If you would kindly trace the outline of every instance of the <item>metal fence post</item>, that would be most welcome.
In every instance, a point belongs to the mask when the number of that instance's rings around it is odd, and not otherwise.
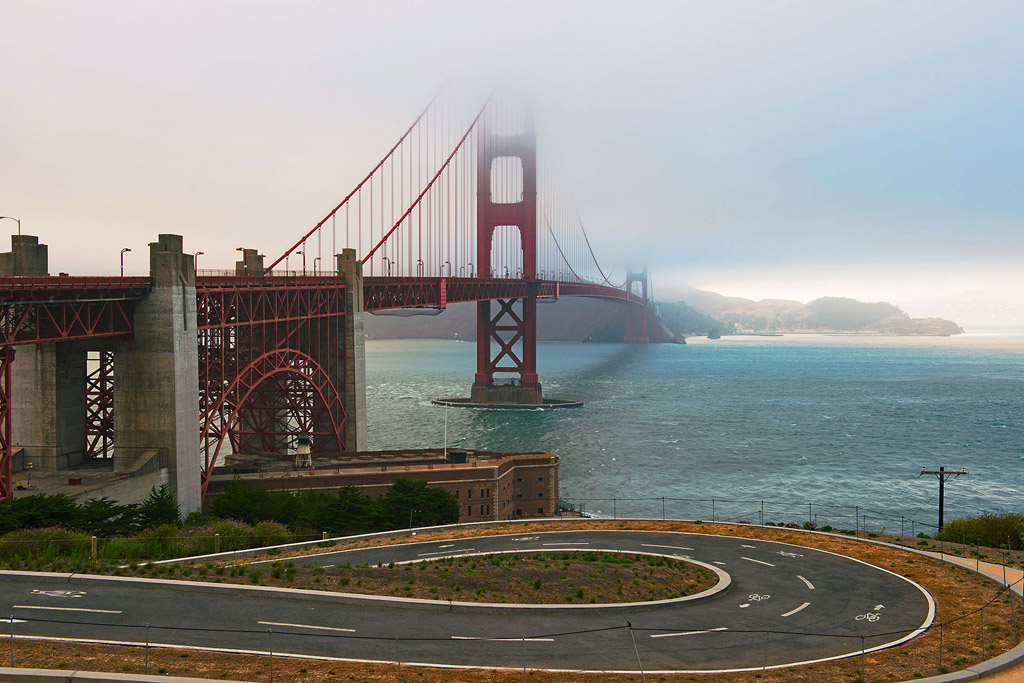
[[[219,533],[215,533],[214,540],[214,553],[220,553],[221,549],[221,541]]]
[[[646,678],[643,667],[637,644],[636,645],[635,637],[633,633],[633,629],[631,623],[627,622],[629,631],[636,655],[642,678],[643,683],[646,683]]]
[[[92,559],[94,562],[97,561],[98,555],[98,541],[97,536],[93,535],[90,542],[91,554]]]
[[[613,519],[617,519],[617,502],[616,498],[612,498],[613,504]]]
[[[400,646],[400,642],[398,637],[396,635],[395,639],[396,647],[396,652],[398,671],[398,679],[399,683],[401,683],[402,679],[401,659]]]
[[[940,621],[939,627],[940,631],[939,636],[938,659],[938,671],[941,675],[943,669],[942,664],[943,633],[943,625]]]
[[[14,652],[14,618],[12,613],[9,618],[10,628],[10,655],[11,665],[12,669],[15,665]]]
[[[766,677],[767,660],[768,656],[769,646],[769,640],[771,631],[765,631],[765,641],[763,658],[762,675],[762,681],[764,681]]]
[[[666,516],[665,497],[663,495],[662,500],[662,520],[664,521],[666,518]]]
[[[148,675],[149,655],[149,651],[150,641],[149,634],[150,626],[147,622],[146,627],[146,634],[145,641],[146,639],[145,654],[145,666],[144,671],[146,675]]]
[[[981,639],[981,651],[984,659],[985,653],[985,640],[984,617],[984,604],[980,610]]]
[[[861,662],[861,681],[866,683],[865,672],[865,653],[865,638],[862,634],[861,639],[862,643]]]
[[[715,499],[713,498],[711,502],[712,502],[712,522],[716,522],[715,507]]]
[[[270,679],[271,683],[273,682],[274,669],[273,668],[273,660],[272,637],[272,629],[268,628],[268,649],[270,660]]]
[[[526,646],[525,634],[522,639],[522,650],[523,672],[523,682],[526,683],[527,671]]]
[[[760,502],[760,525],[764,527],[764,502],[762,499]]]

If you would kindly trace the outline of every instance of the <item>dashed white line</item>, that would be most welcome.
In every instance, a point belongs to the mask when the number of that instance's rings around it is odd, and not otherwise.
[[[454,544],[448,544],[444,545],[439,545],[438,548],[447,548],[454,547]]]
[[[652,634],[649,636],[652,638],[675,637],[709,633],[728,630],[726,626],[712,629],[681,632],[672,633]]]
[[[330,627],[311,625],[300,624],[279,622],[259,621],[258,624],[263,625],[288,627],[321,630],[343,632],[355,632],[356,629]]]
[[[463,549],[457,549],[445,552],[437,551],[430,552],[426,553],[422,553],[418,554],[418,557],[445,556],[454,553],[462,553],[471,551],[476,549],[474,548],[465,548]]]
[[[97,609],[64,607],[42,606],[18,605],[12,605],[13,608],[20,609],[35,609],[40,610],[63,611],[98,613],[113,614],[120,614],[123,612],[119,610],[109,610]]]
[[[665,545],[645,544],[641,544],[641,547],[662,548],[669,549],[688,550],[692,550],[694,548],[688,547]]]
[[[560,543],[545,543],[541,545],[548,546],[557,546],[580,545],[589,545],[589,542],[564,542]]]
[[[757,563],[771,567],[775,567],[776,565],[763,561],[743,556],[741,559]]]
[[[482,637],[460,636],[451,636],[451,639],[458,640],[473,640],[499,642],[553,642],[554,638],[492,638]]]
[[[725,562],[717,561],[713,561],[714,564],[722,566],[725,566],[726,564]]]
[[[749,548],[753,549],[757,547],[756,546],[741,544],[741,547],[745,548]]]
[[[783,617],[787,617],[792,615],[802,610],[810,605],[809,601],[804,603],[792,610],[788,612],[781,615]]]
[[[809,589],[814,590],[815,588],[813,584],[807,579],[801,575],[797,575],[797,578],[801,580]]]
[[[5,618],[0,619],[0,623],[12,624],[21,623],[25,623],[25,620]]]

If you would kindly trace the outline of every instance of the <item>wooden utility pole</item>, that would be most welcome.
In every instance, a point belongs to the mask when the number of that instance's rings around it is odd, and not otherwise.
[[[937,476],[939,483],[938,532],[941,533],[944,523],[944,485],[947,479],[951,478],[956,478],[962,475],[968,475],[969,472],[962,470],[947,470],[942,466],[937,470],[922,470],[919,477],[928,474]]]

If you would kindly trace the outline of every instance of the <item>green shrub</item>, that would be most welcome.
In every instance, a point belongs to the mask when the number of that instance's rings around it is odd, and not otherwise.
[[[946,523],[942,531],[937,537],[943,541],[960,543],[965,541],[970,544],[976,543],[989,547],[998,548],[1010,545],[1014,550],[1024,548],[1024,513],[1001,513],[997,514],[985,514],[979,517],[958,518]]]
[[[261,547],[284,544],[290,542],[291,536],[286,527],[282,524],[272,521],[260,521],[253,529],[254,540],[257,546]]]

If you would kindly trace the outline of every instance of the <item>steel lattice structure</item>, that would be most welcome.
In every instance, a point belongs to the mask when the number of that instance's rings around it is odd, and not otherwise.
[[[310,434],[317,451],[345,451],[344,361],[345,355],[345,285],[340,279],[320,276],[272,277],[199,277],[196,284],[198,328],[200,419],[204,493],[210,475],[227,442],[234,451],[285,453],[293,444],[299,434]]]

